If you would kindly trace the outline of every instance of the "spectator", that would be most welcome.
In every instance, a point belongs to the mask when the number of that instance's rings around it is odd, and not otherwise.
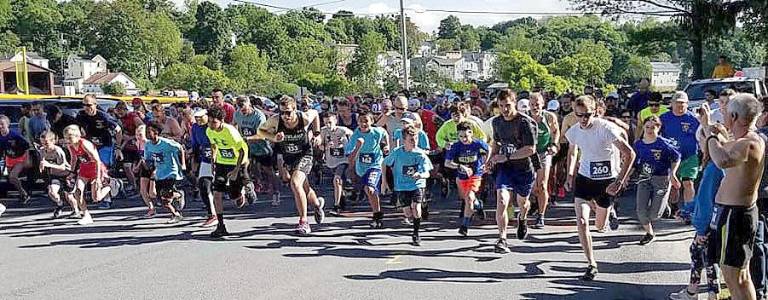
[[[722,55],[718,58],[718,62],[714,69],[711,78],[727,78],[731,77],[735,74],[735,70],[729,62],[727,56]]]
[[[646,78],[641,78],[638,82],[638,88],[637,92],[633,94],[629,101],[627,105],[627,109],[631,111],[634,115],[638,115],[640,111],[646,108],[651,95],[650,89],[650,79]]]

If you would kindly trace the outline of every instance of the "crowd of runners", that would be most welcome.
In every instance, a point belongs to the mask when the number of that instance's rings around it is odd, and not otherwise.
[[[22,203],[30,202],[29,183],[44,179],[49,199],[55,204],[53,218],[60,218],[67,203],[79,225],[94,223],[87,204],[92,202],[107,210],[120,192],[139,195],[146,207],[145,218],[155,218],[158,205],[169,213],[168,224],[181,222],[188,197],[201,198],[208,216],[201,226],[214,229],[210,236],[218,238],[228,235],[223,202],[227,197],[240,209],[256,201],[258,193],[270,194],[273,207],[280,204],[282,184],[289,186],[298,216],[295,234],[306,235],[313,231],[308,220],[310,207],[317,227],[325,221],[325,212],[338,217],[349,211],[354,192],[368,201],[371,212],[370,228],[384,228],[382,201],[392,201],[403,214],[402,225],[413,227],[412,244],[419,247],[422,220],[429,218],[429,201],[456,194],[458,234],[467,237],[476,218],[485,219],[485,204],[495,200],[495,218],[498,230],[495,252],[509,254],[508,229],[516,226],[516,239],[525,240],[530,230],[545,228],[548,208],[573,197],[578,236],[588,264],[581,279],[592,280],[598,273],[589,221],[594,211],[596,233],[617,230],[619,223],[616,207],[619,196],[628,189],[636,192],[636,217],[646,233],[637,240],[643,246],[655,241],[654,222],[665,216],[695,227],[695,236],[690,248],[692,263],[689,285],[670,299],[696,299],[702,271],[706,271],[709,299],[717,299],[722,275],[734,299],[762,299],[766,293],[763,199],[768,198],[768,180],[763,180],[768,114],[762,110],[768,99],[758,99],[744,90],[707,91],[708,100],[696,110],[689,109],[687,94],[678,91],[670,99],[649,90],[649,79],[640,79],[637,92],[627,98],[587,86],[580,94],[502,90],[490,96],[479,90],[410,95],[404,92],[387,98],[370,95],[330,98],[321,95],[270,99],[253,96],[225,96],[221,90],[213,90],[209,99],[196,99],[168,106],[135,99],[106,112],[98,109],[95,95],[83,97],[83,110],[74,118],[56,107],[32,103],[19,121],[19,131],[10,130],[10,120],[0,114],[0,151],[4,152],[8,180],[18,191]],[[316,174],[330,173],[333,189],[328,206],[321,190],[313,189]]]

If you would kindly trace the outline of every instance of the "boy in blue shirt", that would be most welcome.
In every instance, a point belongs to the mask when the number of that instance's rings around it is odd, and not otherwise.
[[[467,122],[462,122],[457,125],[457,131],[459,138],[459,143],[453,144],[446,154],[445,166],[453,169],[457,169],[457,176],[456,180],[460,196],[463,201],[463,212],[459,234],[463,236],[467,236],[468,228],[471,224],[471,219],[473,215],[473,207],[480,207],[481,202],[476,199],[475,193],[478,192],[481,185],[483,173],[483,167],[488,158],[490,152],[488,144],[481,140],[475,139],[473,137],[472,125]]]
[[[389,149],[388,140],[388,133],[382,128],[372,127],[374,120],[371,111],[367,111],[358,115],[358,128],[354,131],[347,144],[345,149],[350,165],[355,165],[355,169],[356,175],[360,177],[361,183],[369,201],[373,212],[373,220],[369,226],[378,229],[383,227],[383,213],[380,209],[380,200],[379,196],[382,171],[383,153]],[[385,183],[385,189],[388,188]]]
[[[176,182],[183,179],[182,171],[186,170],[184,150],[180,144],[170,139],[160,137],[163,128],[158,124],[153,123],[147,127],[147,141],[144,152],[144,163],[154,167],[154,177],[156,184],[157,194],[163,204],[170,212],[173,217],[166,223],[173,224],[180,222],[183,218],[181,214],[173,205],[174,200],[178,201],[180,210],[185,207],[184,193],[176,188]]]
[[[426,180],[429,176],[432,169],[432,165],[426,152],[416,146],[417,142],[417,130],[413,127],[408,126],[403,129],[403,141],[404,145],[393,150],[391,154],[384,159],[384,164],[393,169],[394,185],[394,190],[399,204],[403,206],[410,206],[414,218],[412,240],[414,246],[419,246],[421,241],[419,234],[421,219],[421,205],[425,197]]]
[[[213,208],[213,193],[212,186],[213,186],[212,149],[210,141],[206,133],[208,126],[208,118],[206,109],[196,108],[193,114],[196,122],[191,126],[191,141],[193,160],[193,170],[197,170],[197,183],[200,193],[200,197],[207,213],[207,218],[201,227],[208,228],[213,227],[218,225],[218,221],[217,216]]]

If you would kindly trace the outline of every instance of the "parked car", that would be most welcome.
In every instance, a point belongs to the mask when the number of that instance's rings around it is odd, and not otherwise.
[[[706,79],[694,81],[687,85],[684,90],[687,94],[689,99],[689,109],[695,111],[705,100],[705,92],[708,90],[712,90],[719,94],[723,89],[730,88],[735,90],[738,92],[753,93],[759,99],[764,96],[768,95],[765,84],[762,80],[754,78],[738,77],[732,77],[734,78],[712,79]]]

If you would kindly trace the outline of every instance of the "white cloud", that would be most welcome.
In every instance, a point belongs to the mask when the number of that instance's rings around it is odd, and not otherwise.
[[[367,13],[372,14],[384,14],[391,13],[397,10],[397,9],[391,7],[387,4],[382,2],[377,2],[369,5],[367,9]]]

